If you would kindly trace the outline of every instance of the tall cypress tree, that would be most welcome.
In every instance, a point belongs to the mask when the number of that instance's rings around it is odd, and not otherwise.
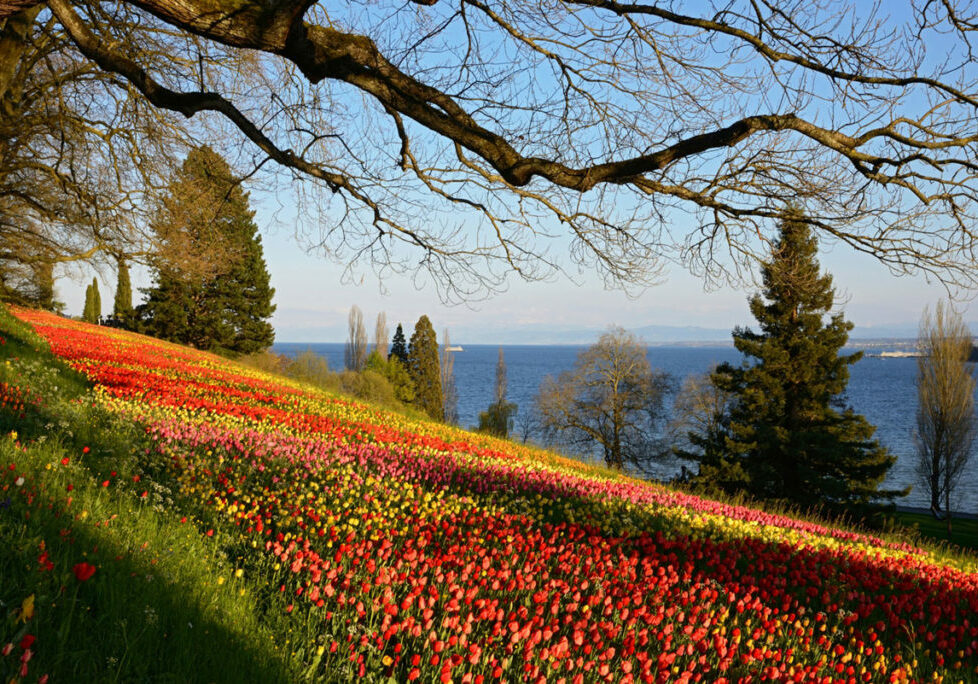
[[[444,411],[438,345],[435,332],[427,316],[422,315],[416,324],[408,352],[408,367],[415,389],[415,404],[432,418],[439,421],[444,419]]]
[[[387,359],[396,358],[406,367],[408,364],[408,355],[407,344],[402,325],[398,322]]]
[[[117,285],[115,293],[113,309],[113,321],[115,325],[125,328],[129,328],[132,323],[133,312],[131,282],[129,268],[125,260],[119,257],[117,272]]]
[[[94,292],[91,284],[86,286],[85,297],[85,301],[82,316],[82,320],[89,323],[94,323]]]
[[[275,334],[268,320],[275,308],[271,301],[273,294],[253,211],[249,208],[248,198],[225,160],[206,145],[191,151],[171,183],[169,194],[160,207],[154,226],[162,251],[154,263],[154,286],[147,290],[148,298],[139,311],[145,332],[166,339],[218,352],[249,353],[271,346]]]
[[[750,299],[750,309],[760,328],[759,332],[737,327],[733,334],[735,347],[747,357],[740,367],[722,363],[711,377],[716,386],[734,397],[728,418],[713,435],[699,438],[700,479],[717,478],[712,484],[727,489],[742,488],[758,498],[787,500],[801,505],[865,503],[873,499],[894,497],[899,493],[877,489],[895,460],[872,436],[876,429],[844,403],[843,395],[849,379],[849,366],[861,359],[861,353],[840,355],[852,326],[840,312],[825,320],[836,299],[830,275],[821,273],[816,257],[817,243],[801,213],[794,211],[782,218],[779,237],[769,261],[762,266],[763,292]]]
[[[92,284],[93,298],[93,318],[92,322],[97,324],[100,322],[102,314],[102,303],[98,283],[96,278],[93,278]]]

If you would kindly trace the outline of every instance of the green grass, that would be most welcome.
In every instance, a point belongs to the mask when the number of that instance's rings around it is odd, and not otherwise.
[[[932,542],[942,543],[948,543],[953,547],[959,547],[963,550],[978,551],[978,520],[970,519],[952,519],[952,532],[950,540],[948,539],[947,524],[945,520],[938,520],[931,515],[905,512],[898,512],[893,515],[897,523],[913,530],[922,538]]]
[[[302,677],[294,658],[280,638],[281,625],[266,619],[282,610],[261,611],[256,597],[268,591],[234,575],[241,562],[223,542],[222,529],[207,537],[192,516],[181,523],[174,513],[163,468],[147,461],[145,437],[135,426],[92,406],[84,379],[52,356],[45,342],[0,306],[0,381],[26,389],[0,411],[0,649],[11,643],[13,652],[0,658],[0,681],[34,681],[47,674],[52,682],[86,681],[221,682],[290,682]],[[72,569],[82,562],[96,567],[93,577],[81,582]],[[21,678],[23,645],[32,639],[26,677]]]
[[[284,609],[290,598],[277,590],[284,580],[270,557],[236,546],[237,531],[218,522],[212,511],[194,508],[172,496],[168,468],[156,459],[144,432],[130,421],[93,405],[87,380],[51,354],[46,342],[0,307],[0,382],[26,389],[0,408],[0,648],[12,643],[12,654],[0,659],[0,682],[18,681],[22,639],[34,637],[26,682],[47,674],[51,681],[198,682],[290,682],[311,679],[321,655],[309,649],[346,636],[307,608]],[[939,543],[946,536],[941,523],[926,516],[900,513],[894,519],[904,527],[888,538],[921,543],[939,559],[953,564],[978,548],[978,522],[956,521],[954,542],[965,550]],[[825,524],[825,515],[767,506],[768,510]],[[78,563],[90,563],[97,569],[90,579],[79,582],[72,570]],[[621,473],[598,467],[593,473],[616,479]],[[335,679],[343,682],[351,672],[336,673]],[[732,498],[729,503],[757,504]]]

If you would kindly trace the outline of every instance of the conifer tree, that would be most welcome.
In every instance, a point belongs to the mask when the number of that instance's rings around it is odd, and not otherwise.
[[[101,315],[101,300],[97,281],[94,277],[92,282],[86,289],[85,305],[83,310],[82,319],[86,322],[95,324],[99,323]]]
[[[444,419],[444,411],[438,345],[435,332],[427,316],[422,315],[416,324],[408,352],[408,369],[414,384],[415,394],[415,404],[432,418],[440,421]]]
[[[94,322],[94,292],[91,284],[86,286],[85,297],[85,301],[82,316],[83,321],[90,323]]]
[[[408,352],[406,339],[403,330],[402,325],[398,322],[387,359],[396,358],[406,367],[408,366]]]
[[[118,258],[118,265],[117,286],[116,288],[113,309],[113,320],[115,324],[120,327],[127,328],[131,327],[133,314],[131,283],[130,274],[128,265],[124,259]]]
[[[102,303],[98,283],[96,278],[93,278],[92,284],[93,296],[93,322],[97,324],[100,322],[102,314]]]
[[[759,332],[737,327],[733,334],[735,347],[747,357],[739,368],[727,363],[718,367],[711,378],[720,390],[729,392],[733,398],[729,417],[713,435],[699,439],[701,467],[699,479],[717,477],[726,489],[744,489],[757,498],[786,500],[800,505],[865,503],[875,499],[892,498],[900,493],[877,489],[895,460],[872,436],[875,428],[843,402],[850,366],[861,358],[861,353],[839,355],[852,327],[839,312],[825,321],[836,299],[830,275],[821,273],[816,259],[817,243],[802,215],[794,209],[781,220],[779,237],[769,261],[762,266],[763,292],[750,299],[750,310],[760,326]]]
[[[163,249],[154,262],[154,285],[147,292],[149,298],[139,311],[145,331],[162,338],[213,351],[246,354],[266,348],[274,341],[274,332],[268,320],[274,311],[273,294],[253,211],[249,207],[248,198],[225,160],[206,145],[191,150],[170,186],[168,196],[159,209],[154,227]]]

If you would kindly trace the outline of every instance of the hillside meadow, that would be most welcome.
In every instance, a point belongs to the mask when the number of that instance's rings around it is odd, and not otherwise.
[[[978,681],[978,562],[973,558],[742,506],[706,500],[530,448],[372,408],[205,353],[32,310],[0,311],[0,682],[149,681],[595,682],[730,681]]]

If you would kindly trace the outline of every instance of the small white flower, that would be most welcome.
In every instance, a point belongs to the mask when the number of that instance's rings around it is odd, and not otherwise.
[[[25,480],[23,476],[19,476],[15,481],[15,486],[20,487],[24,484]]]

